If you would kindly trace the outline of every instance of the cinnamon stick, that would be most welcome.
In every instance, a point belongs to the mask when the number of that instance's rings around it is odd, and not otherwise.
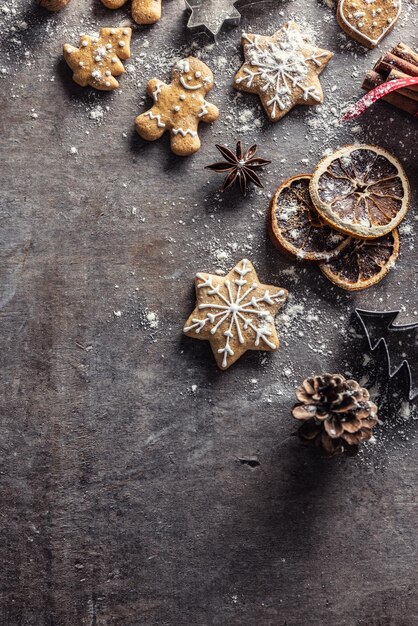
[[[405,96],[418,101],[418,85],[413,85],[406,88],[400,89],[399,88],[398,93]],[[397,70],[393,69],[388,76],[386,80],[388,81],[401,79],[402,78],[409,78],[409,76]]]
[[[362,86],[366,91],[370,91],[376,87],[389,81],[411,77],[418,77],[418,53],[405,44],[401,42],[390,51],[383,55],[376,63],[373,70],[368,71]],[[414,116],[418,116],[418,86],[413,86],[400,89],[385,96],[382,99],[396,107]]]
[[[412,115],[418,115],[418,102],[397,92],[386,95],[383,100],[404,111]],[[369,70],[363,83],[362,88],[368,91],[386,82],[385,78],[383,77],[377,72],[373,70]]]
[[[381,57],[375,65],[373,69],[380,74],[387,77],[394,68],[400,71],[409,76],[418,76],[418,66],[411,63],[402,58],[397,56],[391,52],[387,52],[383,57]]]
[[[412,49],[404,43],[400,43],[393,48],[391,52],[396,56],[418,67],[418,54]]]

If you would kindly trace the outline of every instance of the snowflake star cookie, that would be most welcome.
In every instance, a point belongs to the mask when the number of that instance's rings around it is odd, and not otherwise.
[[[274,317],[284,304],[288,296],[288,292],[282,288],[261,284],[254,268],[250,261],[244,259],[235,266],[226,277],[201,273],[196,275],[196,307],[185,324],[184,333],[190,337],[209,341],[211,345],[218,366],[223,370],[227,369],[248,350],[260,350],[273,351],[278,349],[279,341],[274,322]]]
[[[132,0],[132,16],[135,22],[139,24],[152,24],[158,21],[161,17],[161,0]],[[106,7],[110,9],[118,9],[124,5],[128,0],[101,0]]]
[[[364,46],[370,48],[376,47],[387,34],[392,30],[401,14],[402,8],[402,4],[401,0],[339,0],[337,12],[337,20],[341,28],[350,36]]]
[[[318,48],[302,33],[298,25],[293,20],[283,26],[271,36],[264,36],[252,34],[243,34],[242,40],[245,62],[235,76],[233,86],[238,90],[259,95],[264,108],[270,120],[274,122],[279,120],[295,106],[300,104],[309,105],[322,104],[324,99],[323,93],[319,80],[319,76],[333,56],[332,52]]]
[[[68,44],[64,45],[63,52],[66,62],[73,71],[73,80],[82,87],[89,86],[99,90],[110,91],[120,86],[115,77],[125,72],[121,59],[125,60],[130,57],[130,41],[132,32],[130,28],[102,28],[99,35],[90,36],[86,35],[81,36],[79,49]]]
[[[200,122],[214,122],[219,116],[219,111],[217,107],[207,102],[205,98],[214,85],[214,79],[211,71],[200,59],[189,57],[174,65],[171,75],[172,83],[168,85],[155,78],[149,81],[147,88],[148,95],[152,97],[154,101],[153,107],[136,118],[135,124],[138,134],[145,140],[153,141],[161,137],[167,130],[170,134],[172,151],[178,156],[188,156],[199,150],[201,144],[198,134],[198,126]]]

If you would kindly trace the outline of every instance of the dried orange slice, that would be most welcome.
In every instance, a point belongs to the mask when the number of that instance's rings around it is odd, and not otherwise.
[[[321,263],[319,267],[323,273],[331,282],[344,289],[354,291],[365,289],[381,281],[387,274],[393,266],[398,256],[400,244],[398,230],[396,229],[383,237],[371,240],[352,239],[350,243],[342,252],[339,257],[329,262]]]
[[[309,190],[311,175],[306,174],[293,177],[288,179],[276,190],[270,205],[269,232],[273,243],[283,252],[295,257],[309,261],[327,261],[336,257],[350,243],[350,238],[334,230],[321,219],[312,202]]]
[[[346,234],[365,239],[381,237],[394,229],[404,218],[410,204],[410,188],[407,176],[400,162],[384,149],[370,145],[344,146],[320,161],[312,177],[310,188],[311,196],[314,204],[321,216],[336,229]]]

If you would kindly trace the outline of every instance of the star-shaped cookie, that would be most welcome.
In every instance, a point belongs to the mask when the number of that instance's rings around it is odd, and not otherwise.
[[[196,307],[185,324],[184,331],[185,335],[198,339],[209,340],[219,369],[226,370],[248,350],[258,350],[273,351],[278,349],[279,341],[273,318],[284,304],[289,293],[283,288],[261,284],[250,260],[243,259],[224,277],[203,273],[196,274]]]
[[[295,106],[301,104],[308,105],[321,104],[324,99],[322,88],[319,79],[320,74],[333,56],[332,52],[318,48],[304,35],[298,25],[293,20],[284,25],[271,36],[264,36],[252,34],[243,34],[242,40],[245,62],[235,76],[233,84],[236,89],[250,93],[258,94],[269,119],[274,122],[279,120]]]

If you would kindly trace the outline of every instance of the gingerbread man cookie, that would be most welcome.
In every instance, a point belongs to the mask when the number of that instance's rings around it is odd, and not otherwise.
[[[401,13],[402,7],[402,0],[339,0],[337,12],[337,20],[342,29],[350,36],[364,46],[370,48],[376,47],[381,41],[392,29],[395,25]]]
[[[171,75],[172,83],[168,85],[155,78],[149,81],[146,92],[154,99],[153,107],[136,118],[135,124],[138,134],[146,140],[153,141],[161,137],[165,131],[170,132],[172,151],[179,156],[188,156],[199,150],[201,143],[198,134],[198,126],[200,122],[214,122],[219,116],[219,111],[217,107],[207,102],[204,98],[214,84],[214,79],[211,70],[201,61],[193,57],[189,57],[174,65]]]
[[[156,23],[161,17],[161,0],[132,0],[132,16],[135,22],[143,25]],[[117,9],[123,6],[128,0],[101,0],[106,7],[110,9]]]
[[[220,369],[226,370],[248,350],[276,351],[280,345],[274,321],[274,317],[283,306],[288,296],[287,290],[281,288],[260,283],[256,271],[249,260],[243,259],[226,276],[222,276],[200,273],[196,274],[196,307],[186,322],[183,332],[190,337],[209,341],[217,363]]]
[[[110,91],[120,86],[115,77],[125,72],[121,59],[125,60],[130,57],[130,41],[132,32],[130,28],[102,28],[99,35],[90,36],[86,35],[81,36],[79,49],[68,44],[64,45],[63,52],[66,62],[73,71],[73,80],[82,87],[89,85],[98,90]]]
[[[57,11],[63,8],[68,4],[70,0],[38,0],[38,4],[44,8],[45,8],[51,11]]]
[[[321,104],[324,98],[319,79],[319,75],[325,68],[334,53],[316,47],[302,32],[298,25],[294,21],[290,21],[271,36],[264,36],[252,34],[243,34],[242,41],[245,59],[244,63],[234,78],[233,86],[239,90],[258,95],[267,114],[271,121],[278,121],[296,105],[302,104],[307,105]]]

